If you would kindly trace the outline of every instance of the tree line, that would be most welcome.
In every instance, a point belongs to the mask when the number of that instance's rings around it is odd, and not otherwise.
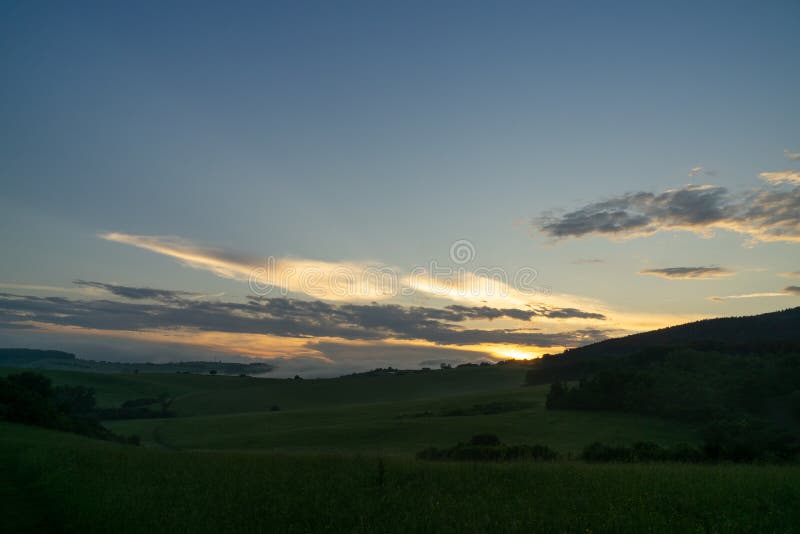
[[[732,460],[785,459],[796,457],[800,449],[800,351],[735,353],[682,347],[653,347],[625,357],[611,358],[604,362],[594,362],[594,367],[576,382],[568,375],[551,383],[546,402],[547,409],[609,410],[663,417],[698,424],[704,440],[704,454]],[[527,380],[528,384],[540,381],[535,371],[529,371]]]
[[[102,425],[98,416],[94,389],[83,386],[62,385],[54,387],[50,379],[42,374],[31,372],[22,372],[0,378],[0,420],[18,423],[74,433],[98,439],[138,444],[140,439],[136,436],[123,437],[115,434]]]

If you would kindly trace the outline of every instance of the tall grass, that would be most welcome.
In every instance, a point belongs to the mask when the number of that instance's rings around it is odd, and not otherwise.
[[[485,532],[577,531],[588,532],[791,532],[800,521],[800,467],[730,465],[700,466],[676,464],[652,465],[590,465],[574,462],[546,464],[429,464],[409,459],[312,455],[275,455],[253,452],[174,452],[121,446],[11,425],[2,425],[3,439],[0,450],[5,462],[11,459],[11,480],[31,505],[26,508],[47,516],[50,526],[60,525],[72,531],[159,532]]]

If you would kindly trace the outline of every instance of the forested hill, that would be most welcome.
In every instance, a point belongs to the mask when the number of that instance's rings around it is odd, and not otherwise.
[[[201,361],[186,361],[163,363],[156,363],[144,362],[137,363],[102,361],[82,359],[73,354],[56,350],[42,350],[19,348],[0,348],[0,367],[12,367],[16,368],[62,370],[102,373],[187,373],[198,374],[257,375],[272,372],[273,365],[255,360],[251,363]]]
[[[793,348],[800,346],[800,307],[751,316],[708,319],[661,329],[608,340],[565,351],[562,355],[574,360],[610,356],[624,356],[647,348],[673,346],[689,346],[699,348],[731,348],[746,351],[780,350],[784,347]]]
[[[50,361],[54,360],[67,364],[76,360],[75,354],[65,352],[56,350],[41,350],[21,348],[0,348],[0,365],[9,366],[19,366],[26,367],[37,362]]]
[[[546,405],[550,409],[621,411],[681,420],[702,425],[707,458],[747,461],[775,458],[783,460],[800,457],[800,308],[755,316],[702,321],[599,343],[532,362],[525,383],[532,385],[551,383]]]

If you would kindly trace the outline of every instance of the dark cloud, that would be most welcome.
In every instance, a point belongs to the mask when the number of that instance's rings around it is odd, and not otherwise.
[[[469,319],[495,319],[505,317],[524,321],[528,321],[536,317],[555,318],[575,318],[605,320],[605,316],[598,313],[584,311],[575,308],[539,307],[529,306],[529,309],[525,310],[512,308],[504,309],[493,308],[485,306],[479,307],[468,307],[457,305],[446,306],[443,312],[452,314],[449,317],[445,316],[439,317],[447,320],[462,321]],[[430,308],[423,308],[420,310],[435,310]]]
[[[786,286],[783,291],[790,294],[796,295],[800,295],[800,286]]]
[[[554,308],[542,307],[525,310],[454,306],[443,308],[407,307],[392,304],[336,305],[320,301],[309,301],[281,298],[252,298],[243,303],[184,299],[172,294],[153,302],[144,302],[142,297],[135,297],[132,302],[105,300],[73,300],[60,297],[41,297],[0,294],[0,324],[35,322],[108,330],[142,330],[183,328],[234,333],[264,334],[300,338],[335,337],[350,340],[375,340],[392,339],[423,340],[443,345],[462,345],[488,343],[506,343],[547,347],[560,346],[573,346],[604,339],[606,332],[597,328],[557,333],[545,333],[529,327],[522,329],[466,329],[456,324],[467,320],[505,318],[529,322],[533,317],[602,319],[602,315],[570,308]]]
[[[22,347],[45,350],[56,349],[76,354],[81,359],[118,362],[141,362],[164,363],[179,361],[220,361],[244,363],[259,361],[249,357],[223,352],[200,346],[143,339],[125,338],[122,342],[118,337],[82,335],[78,332],[56,332],[43,330],[32,325],[26,329],[0,329],[0,346],[11,347]]]
[[[684,230],[699,233],[705,233],[715,228],[726,229],[748,235],[755,241],[800,241],[800,187],[787,191],[775,189],[760,190],[737,196],[730,195],[725,188],[706,185],[701,186],[689,185],[682,188],[656,194],[645,192],[631,193],[600,202],[589,204],[577,210],[560,215],[547,214],[533,219],[532,223],[538,231],[556,240],[593,234],[623,237],[627,236],[646,235],[665,230]]]
[[[676,267],[640,270],[639,274],[657,276],[670,279],[711,279],[729,276],[735,273],[727,269],[710,265],[709,267]]]
[[[78,279],[73,281],[74,284],[83,287],[89,287],[101,289],[120,297],[137,300],[144,299],[148,299],[164,301],[171,301],[192,296],[198,296],[198,294],[184,291],[135,287],[102,283],[103,282],[87,281]]]

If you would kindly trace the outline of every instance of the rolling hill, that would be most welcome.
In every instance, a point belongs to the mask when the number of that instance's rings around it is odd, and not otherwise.
[[[800,307],[752,316],[708,319],[607,340],[568,350],[558,355],[547,355],[531,363],[527,380],[528,384],[542,384],[560,380],[575,380],[595,372],[615,359],[631,356],[644,351],[675,349],[692,349],[703,352],[716,351],[732,354],[776,354],[788,352],[800,352]]]
[[[646,348],[669,346],[719,347],[749,350],[772,350],[783,347],[800,347],[800,306],[789,309],[752,316],[733,317],[708,319],[607,340],[576,348],[567,350],[562,354],[573,360],[599,357],[627,355]]]

